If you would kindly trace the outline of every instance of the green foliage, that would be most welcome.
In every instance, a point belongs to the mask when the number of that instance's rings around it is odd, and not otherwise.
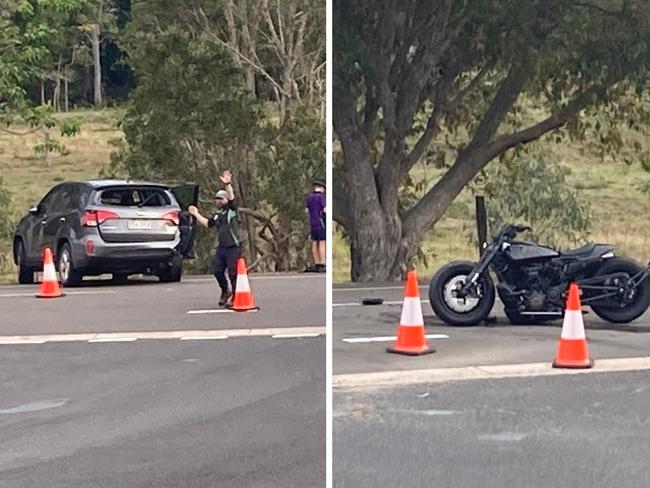
[[[301,105],[297,107],[290,113],[286,123],[278,128],[274,126],[267,127],[258,155],[259,192],[264,201],[274,208],[280,209],[289,218],[296,221],[305,221],[304,202],[305,194],[311,189],[311,180],[316,177],[325,177],[325,141],[322,122],[312,106]]]
[[[539,153],[515,162],[510,160],[488,167],[484,191],[486,198],[489,232],[494,235],[504,224],[522,224],[531,226],[533,238],[543,243],[559,246],[573,244],[585,238],[591,226],[591,211],[589,205],[581,200],[578,193],[568,188],[566,181],[566,169],[556,164],[548,162]]]
[[[276,105],[267,104],[248,89],[243,69],[234,62],[232,55],[207,28],[189,28],[168,10],[159,12],[143,11],[145,6],[162,5],[164,0],[140,3],[134,7],[134,19],[122,44],[138,77],[138,86],[132,93],[121,126],[125,140],[115,142],[116,148],[108,175],[160,180],[168,182],[194,182],[200,185],[202,202],[211,203],[200,208],[206,214],[211,212],[212,194],[220,185],[218,174],[228,168],[234,173],[235,190],[243,206],[253,212],[258,222],[257,231],[246,216],[242,230],[261,234],[253,260],[269,253],[275,264],[269,269],[286,269],[303,263],[305,217],[304,197],[309,187],[308,182],[313,176],[325,174],[325,143],[323,122],[313,104],[289,104],[281,125]],[[199,234],[197,267],[202,271],[209,269],[210,251],[214,244],[214,233],[201,230]],[[252,233],[246,241],[250,248],[255,237]],[[173,7],[183,11],[187,5],[177,4]],[[154,31],[145,27],[156,24]],[[200,0],[187,0],[194,5]]]
[[[195,37],[177,27],[173,26],[155,35],[142,32],[134,34],[127,46],[131,62],[138,76],[138,86],[131,96],[126,113],[121,124],[127,145],[113,159],[113,168],[115,172],[125,171],[133,177],[196,181],[210,192],[218,183],[217,176],[220,170],[232,168],[235,172],[256,133],[261,112],[260,108],[245,90],[241,76],[224,50],[203,36]]]

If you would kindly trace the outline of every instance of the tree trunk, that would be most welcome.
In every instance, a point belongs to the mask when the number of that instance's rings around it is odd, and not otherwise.
[[[69,78],[68,80],[69,73],[69,69],[66,65],[65,71],[64,84],[64,108],[65,112],[69,112]]]
[[[41,105],[45,105],[45,81],[42,79],[41,78],[40,91]]]
[[[53,98],[53,107],[56,113],[60,111],[61,103],[60,104],[61,96],[61,87],[62,83],[61,83],[63,76],[62,72],[63,68],[62,61],[62,55],[60,55],[57,63],[56,78],[55,88]]]
[[[344,156],[345,170],[345,184],[349,215],[347,221],[347,228],[350,238],[351,264],[351,279],[356,282],[377,281],[384,281],[389,278],[394,256],[397,248],[397,240],[388,238],[394,231],[395,225],[400,225],[399,219],[395,221],[396,213],[388,216],[379,202],[374,173],[370,160],[370,153],[366,137],[352,124],[342,122],[337,129]]]
[[[292,231],[291,218],[282,211],[280,211],[278,217],[278,231],[279,229],[278,237],[282,240],[277,246],[279,259],[277,261],[278,268],[275,271],[282,272],[289,271],[291,266],[290,244],[288,237]]]
[[[47,168],[50,169],[51,167],[50,143],[50,129],[46,128],[45,130],[44,128],[44,160]]]
[[[254,97],[257,98],[256,88],[255,77],[255,72],[252,68],[248,67],[247,69],[246,67],[246,80],[247,86],[249,90]]]
[[[238,176],[238,189],[241,201],[241,205],[248,206],[252,208],[249,190],[254,180],[251,170],[251,165],[248,159],[255,156],[251,153],[243,154],[243,164]],[[254,262],[257,258],[258,253],[257,240],[256,223],[254,217],[244,216],[243,222],[246,235],[246,240],[248,252],[248,259],[250,263]],[[252,166],[254,169],[254,162]]]
[[[103,102],[102,99],[102,88],[101,81],[102,75],[101,70],[100,47],[100,25],[94,25],[91,34],[91,40],[93,60],[94,70],[94,104],[96,108],[101,108]]]

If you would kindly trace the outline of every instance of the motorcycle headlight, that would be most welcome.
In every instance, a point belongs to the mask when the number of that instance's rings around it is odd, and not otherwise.
[[[605,259],[608,258],[613,258],[615,256],[613,252],[611,251],[605,253],[600,257]]]

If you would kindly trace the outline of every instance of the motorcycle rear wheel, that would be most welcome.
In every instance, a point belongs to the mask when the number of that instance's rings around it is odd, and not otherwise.
[[[480,277],[477,283],[477,296],[464,299],[455,298],[453,293],[458,284],[464,284],[466,278],[476,264],[465,261],[456,261],[448,264],[439,269],[431,280],[429,288],[429,299],[436,316],[448,324],[454,326],[471,326],[476,325],[487,318],[495,302],[495,288],[492,280],[487,272]]]
[[[629,303],[619,302],[617,306],[610,303],[606,304],[599,304],[595,303],[591,305],[592,310],[602,319],[612,323],[618,323],[623,324],[631,322],[645,313],[650,305],[650,277],[647,277],[637,286],[634,297]],[[643,267],[638,263],[631,259],[623,257],[616,257],[610,259],[604,263],[598,271],[598,275],[618,273],[625,273],[630,277],[635,275],[642,271]]]

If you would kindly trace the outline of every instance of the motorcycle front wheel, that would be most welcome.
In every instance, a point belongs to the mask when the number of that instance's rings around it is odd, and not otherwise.
[[[467,296],[463,297],[458,296],[458,291],[466,282],[475,264],[467,261],[457,261],[448,264],[439,269],[430,281],[429,296],[430,303],[436,315],[447,324],[454,326],[472,326],[478,324],[487,318],[495,302],[495,290],[492,280],[487,272],[480,276],[475,286]]]

